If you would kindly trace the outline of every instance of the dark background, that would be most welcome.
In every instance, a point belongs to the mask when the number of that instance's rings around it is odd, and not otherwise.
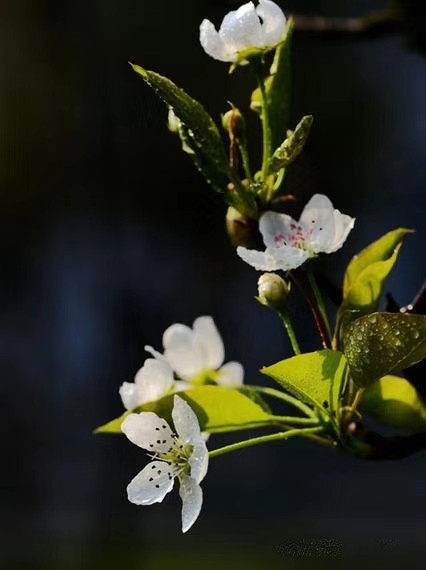
[[[117,389],[123,380],[131,380],[146,356],[142,347],[147,343],[161,349],[161,334],[172,321],[190,324],[198,315],[212,314],[224,337],[228,359],[241,360],[251,383],[263,382],[256,369],[291,354],[277,319],[253,301],[258,275],[235,255],[223,230],[224,204],[206,185],[165,127],[166,110],[126,63],[130,60],[169,76],[199,99],[217,119],[230,99],[247,110],[247,94],[254,83],[245,69],[228,76],[228,67],[205,56],[198,42],[198,25],[205,16],[217,23],[238,2],[195,0],[145,2],[141,0],[16,0],[0,3],[0,352],[2,429],[0,567],[4,569],[166,568],[171,567],[238,568],[289,567],[288,553],[313,538],[313,549],[324,543],[328,552],[341,543],[355,550],[370,548],[426,557],[424,542],[426,499],[425,454],[394,463],[368,464],[296,441],[214,459],[204,484],[205,504],[198,522],[186,536],[180,534],[180,504],[176,491],[161,505],[139,508],[127,502],[124,487],[145,463],[145,455],[123,438],[91,435],[94,427],[123,412]],[[342,211],[357,217],[357,223],[343,250],[320,261],[322,269],[338,284],[349,257],[380,235],[399,226],[415,227],[389,286],[398,301],[408,303],[423,281],[426,135],[426,59],[400,34],[361,38],[342,38],[298,33],[294,45],[294,125],[302,114],[315,114],[313,134],[305,154],[294,170],[287,189],[305,202],[314,192],[325,192]],[[383,6],[382,1],[278,1],[288,11],[346,16]],[[316,348],[311,321],[301,302],[291,305],[307,349]],[[230,439],[210,440],[213,447]]]

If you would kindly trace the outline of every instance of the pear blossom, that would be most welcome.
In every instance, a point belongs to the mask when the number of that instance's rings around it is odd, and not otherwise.
[[[123,432],[131,442],[152,454],[152,461],[145,466],[132,480],[127,487],[128,500],[137,505],[149,505],[162,501],[166,495],[173,489],[175,477],[179,479],[180,487],[180,496],[182,500],[182,531],[186,533],[198,517],[201,509],[203,496],[200,484],[207,472],[209,455],[206,445],[200,432],[200,428],[196,415],[188,404],[180,396],[175,395],[172,417],[176,434],[172,430],[167,421],[152,412],[133,413],[127,416],[123,422],[121,428]]]
[[[259,50],[264,51],[274,48],[283,38],[286,31],[286,18],[279,6],[270,0],[260,0],[256,8],[252,2],[248,2],[235,11],[229,12],[224,18],[218,32],[210,20],[204,19],[200,26],[200,42],[206,53],[215,59],[226,62],[238,62],[239,54],[248,50]]]
[[[266,250],[264,251],[251,250],[240,246],[237,250],[238,255],[245,261],[259,271],[291,270],[297,268],[310,258],[315,256],[319,253],[332,253],[341,248],[353,226],[356,220],[334,208],[330,200],[325,195],[315,194],[305,207],[298,222],[292,219],[289,215],[268,211],[261,216],[259,223],[259,229],[262,235]]]
[[[167,328],[163,335],[164,354],[159,353],[149,346],[144,348],[156,358],[167,362],[180,380],[175,382],[175,390],[185,390],[192,384],[202,382],[207,378],[213,379],[216,383],[222,386],[235,387],[242,385],[244,372],[242,365],[234,361],[224,364],[224,347],[222,339],[211,316],[201,316],[194,321],[192,329],[184,324],[176,323]]]
[[[174,378],[173,371],[168,363],[164,359],[148,358],[136,374],[133,382],[124,382],[120,387],[119,391],[123,404],[127,410],[131,410],[148,402],[157,400],[171,391],[174,385]]]

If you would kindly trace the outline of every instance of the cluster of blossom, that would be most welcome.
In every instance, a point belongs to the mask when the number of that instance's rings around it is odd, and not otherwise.
[[[187,532],[198,516],[202,503],[202,492],[199,484],[206,474],[209,454],[195,413],[184,399],[175,394],[172,415],[175,433],[166,421],[152,412],[129,413],[122,424],[122,430],[129,440],[151,454],[152,460],[127,486],[128,500],[138,505],[149,505],[161,501],[172,488],[176,477],[180,483],[180,495],[182,499],[182,530]],[[130,411],[170,394],[186,390],[193,385],[209,382],[228,387],[237,387],[243,384],[243,367],[237,362],[224,363],[224,348],[222,340],[211,317],[203,316],[195,320],[192,329],[182,324],[173,324],[163,334],[163,354],[148,346],[144,349],[154,357],[146,360],[132,383],[124,382],[120,388],[120,395],[125,408]],[[259,218],[259,228],[266,250],[259,251],[239,246],[236,253],[246,262],[259,271],[290,271],[320,253],[333,253],[341,247],[354,225],[354,219],[339,212],[325,195],[315,194],[305,207],[298,222],[285,214],[267,211]],[[265,52],[275,48],[286,32],[286,19],[280,8],[271,0],[260,0],[257,8],[251,1],[226,15],[218,32],[210,21],[204,20],[200,27],[200,42],[207,54],[220,61],[244,64],[249,51]],[[259,282],[259,294],[264,296],[269,281],[262,276]]]

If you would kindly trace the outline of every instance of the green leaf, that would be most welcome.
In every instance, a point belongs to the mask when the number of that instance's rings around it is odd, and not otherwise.
[[[348,362],[354,382],[361,387],[366,387],[383,376],[406,368],[415,364],[426,357],[426,316],[412,314],[374,313],[355,320],[347,329],[344,338],[344,353]]]
[[[416,390],[406,379],[400,377],[388,375],[381,378],[376,382],[367,387],[363,394],[361,408],[364,413],[393,428],[405,430],[412,432],[426,432],[426,407]]]
[[[344,300],[342,310],[353,309],[365,312],[372,312],[377,310],[386,282],[397,262],[402,244],[406,236],[413,232],[408,229],[400,228],[388,233],[370,245],[353,258],[347,268],[344,280]]]
[[[309,135],[313,121],[313,116],[304,116],[296,127],[294,131],[289,131],[287,137],[274,153],[270,161],[269,172],[277,172],[283,168],[285,168],[295,160],[302,151]]]
[[[273,417],[265,404],[257,393],[252,397],[242,389],[236,389],[226,388],[218,386],[203,385],[178,394],[187,401],[193,409],[197,416],[202,430],[212,433],[228,432],[265,426],[273,423]],[[137,411],[151,411],[170,421],[174,395],[170,394],[157,401],[146,404],[138,408]],[[130,412],[127,413],[96,429],[96,433],[121,433],[121,425],[124,419]]]
[[[293,20],[289,20],[286,36],[283,41],[277,48],[274,60],[270,70],[271,75],[266,80],[265,84],[269,113],[269,122],[271,129],[271,145],[273,149],[278,148],[286,136],[289,121],[291,98],[291,47],[294,24]],[[261,94],[259,88],[253,92],[251,106],[252,109],[260,113],[262,108]]]
[[[262,369],[261,372],[277,381],[284,389],[304,402],[318,408],[329,414],[338,410],[342,384],[345,377],[346,360],[341,352],[329,350],[323,350],[309,353],[298,355]]]
[[[233,175],[228,162],[223,142],[216,124],[200,103],[191,97],[182,89],[175,84],[169,79],[155,72],[146,70],[140,66],[131,64],[133,68],[157,94],[173,111],[185,128],[185,137],[189,137],[187,144],[194,152],[206,176],[211,178],[211,171],[215,169],[232,180]]]

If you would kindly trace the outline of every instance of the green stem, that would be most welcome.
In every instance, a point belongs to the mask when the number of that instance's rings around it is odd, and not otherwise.
[[[326,342],[329,349],[331,346],[331,331],[328,316],[322,295],[319,289],[314,275],[311,267],[307,264],[306,272],[308,277],[309,282],[323,322],[326,328],[327,337]]]
[[[246,144],[245,142],[237,140],[238,147],[241,155],[244,172],[249,182],[253,182],[253,178],[250,165],[250,161]]]
[[[302,426],[320,426],[320,421],[316,418],[303,418],[292,416],[272,416],[272,420],[277,423],[286,424],[286,425],[280,427],[285,427],[289,426],[291,427],[299,425]]]
[[[317,419],[315,412],[305,404],[289,395],[281,391],[277,390],[273,388],[257,386],[244,386],[245,389],[253,390],[255,392],[279,399],[299,409],[303,413],[310,418]]]
[[[279,309],[278,313],[285,327],[287,333],[295,355],[301,354],[300,346],[299,345],[295,332],[289,313],[284,309]]]
[[[294,429],[264,436],[260,436],[232,444],[210,451],[209,456],[211,458],[256,445],[283,440],[287,440],[293,437],[306,437],[312,434],[316,434],[323,430],[322,426],[313,428],[299,429]]]

